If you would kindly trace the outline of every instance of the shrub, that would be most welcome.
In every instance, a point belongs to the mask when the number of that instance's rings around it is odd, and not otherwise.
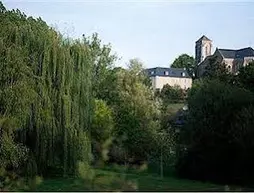
[[[183,101],[185,97],[185,92],[184,90],[180,88],[181,87],[177,85],[173,86],[173,87],[167,84],[165,85],[164,85],[160,93],[160,97],[161,97],[164,103],[173,103],[181,101]]]

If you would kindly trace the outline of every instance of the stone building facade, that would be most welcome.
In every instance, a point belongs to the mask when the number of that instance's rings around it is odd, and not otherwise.
[[[162,89],[164,85],[169,84],[170,86],[174,86],[177,85],[186,90],[187,89],[191,87],[192,83],[192,79],[188,74],[186,69],[184,68],[169,68],[155,67],[157,68],[152,68],[146,69],[146,74],[150,77],[152,84],[153,91],[158,89],[160,90]]]

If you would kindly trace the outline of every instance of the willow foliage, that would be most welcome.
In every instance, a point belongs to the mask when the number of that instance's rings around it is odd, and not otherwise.
[[[91,87],[92,65],[94,61],[91,47],[86,39],[78,40],[64,39],[61,35],[51,28],[40,18],[36,19],[29,17],[17,10],[7,11],[0,2],[0,114],[0,121],[11,120],[16,123],[11,128],[16,135],[8,135],[12,142],[21,144],[29,149],[27,167],[41,173],[47,172],[49,168],[60,168],[63,173],[67,173],[77,171],[76,166],[78,161],[88,163],[90,155],[90,145],[91,99]],[[1,125],[1,139],[9,130]],[[2,145],[0,154],[5,151]]]

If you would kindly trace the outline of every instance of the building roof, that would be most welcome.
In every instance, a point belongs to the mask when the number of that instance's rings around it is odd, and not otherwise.
[[[224,58],[233,58],[231,59],[237,58],[252,57],[254,57],[254,50],[250,47],[245,48],[236,50],[230,49],[218,49],[221,54]]]
[[[187,78],[191,78],[188,73],[186,69],[184,68],[166,68],[160,67],[156,67],[154,68],[150,68],[145,70],[148,75],[148,76],[152,77],[156,76],[171,77]]]
[[[198,42],[203,40],[208,41],[212,41],[204,35],[195,42]]]

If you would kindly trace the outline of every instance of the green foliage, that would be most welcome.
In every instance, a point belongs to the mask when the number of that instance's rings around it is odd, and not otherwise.
[[[162,171],[163,176],[167,176],[172,175],[172,170],[174,167],[174,163],[176,159],[175,157],[176,139],[176,135],[175,130],[171,127],[166,128],[168,129],[164,128],[158,133],[154,136],[156,139],[156,143],[155,141],[154,146],[158,147],[152,152],[150,153],[148,162],[149,164],[149,170],[158,173],[156,174],[161,174]]]
[[[95,176],[94,171],[90,166],[88,163],[80,162],[77,163],[79,177],[80,177],[85,180],[93,180]]]
[[[129,71],[134,75],[139,75],[135,77],[137,78],[137,79],[148,87],[150,88],[152,85],[150,78],[146,75],[144,73],[144,64],[137,58],[133,58],[135,59],[130,59],[129,63],[127,65]]]
[[[93,115],[91,134],[93,139],[94,139],[100,142],[106,140],[112,136],[112,132],[113,130],[114,124],[112,116],[112,111],[110,108],[104,101],[100,100],[95,100],[94,117]]]
[[[3,191],[15,191],[19,190],[24,191],[33,190],[42,183],[43,179],[39,176],[31,177],[33,178],[25,178],[20,176],[15,172],[14,171],[12,172],[7,171],[2,168],[0,168],[0,179],[1,177],[0,185],[0,189]]]
[[[1,30],[0,35],[0,59],[1,63],[0,88],[0,116],[4,119],[8,119],[11,124],[7,127],[1,126],[5,134],[1,135],[2,147],[2,161],[4,169],[11,164],[24,163],[25,172],[27,176],[35,176],[38,172],[44,175],[57,170],[63,174],[78,172],[77,162],[88,164],[91,158],[90,147],[91,149],[90,139],[94,144],[100,144],[100,157],[106,160],[108,148],[112,142],[112,130],[129,155],[142,157],[142,159],[146,159],[148,153],[153,147],[151,140],[155,140],[154,135],[159,127],[159,112],[147,79],[142,73],[142,63],[135,59],[130,61],[129,69],[113,68],[113,64],[117,57],[112,54],[110,45],[102,45],[97,34],[87,38],[83,36],[81,40],[64,39],[61,34],[49,27],[44,21],[27,16],[18,10],[8,11],[1,4],[0,21]],[[21,159],[18,155],[17,151],[22,154],[23,148],[28,149],[25,157]],[[93,97],[97,98],[94,108],[91,103]],[[7,162],[10,156],[13,163]],[[8,133],[9,127],[13,134]],[[22,171],[21,164],[19,170]]]
[[[102,45],[97,33],[94,33],[91,38],[85,38],[85,41],[91,51],[91,59],[93,63],[92,68],[92,86],[94,97],[100,99],[104,99],[103,96],[104,96],[105,88],[104,88],[110,75],[110,70],[112,70],[114,62],[118,59],[116,55],[111,53],[111,46],[110,44],[106,45]]]
[[[156,130],[159,129],[159,122],[158,117],[159,115],[158,104],[156,104],[154,98],[153,91],[142,82],[144,77],[142,74],[134,73],[137,68],[131,68],[128,70],[123,70],[117,71],[116,92],[114,105],[113,103],[115,121],[116,125],[115,130],[115,134],[118,141],[118,145],[123,146],[129,158],[134,157],[137,159],[146,160],[148,153],[154,148],[153,143],[155,133],[156,135]]]
[[[238,82],[239,86],[241,86],[253,92],[254,90],[254,78],[253,80],[254,74],[254,62],[253,62],[248,65],[244,67],[240,68],[239,73],[237,76],[237,84]]]
[[[254,179],[253,172],[253,167],[246,163],[253,162],[253,146],[248,139],[253,137],[253,104],[254,100],[252,92],[215,80],[210,80],[193,87],[190,92],[188,100],[188,104],[189,112],[187,125],[181,133],[181,141],[184,147],[180,152],[177,168],[178,174],[183,177],[202,180],[209,180],[222,183],[246,183]],[[247,172],[245,176],[241,171]],[[249,154],[248,158],[245,157]]]
[[[194,62],[194,58],[193,57],[188,55],[189,54],[183,54],[181,55],[177,58],[176,58],[171,66],[173,68],[186,68],[191,66],[191,64],[192,66]]]
[[[158,154],[158,148],[163,147],[167,152],[172,144],[170,134],[164,133],[166,137],[160,140],[160,105],[151,89],[151,80],[143,74],[143,64],[137,59],[130,60],[127,70],[120,68],[114,68],[113,64],[117,59],[116,55],[112,53],[110,45],[102,45],[97,33],[77,40],[67,39],[50,27],[40,18],[36,19],[29,17],[17,10],[7,11],[1,2],[0,7],[0,72],[0,161],[4,179],[17,181],[19,179],[33,189],[41,181],[37,174],[46,177],[53,175],[79,174],[84,179],[93,180],[93,174],[90,165],[92,145],[96,159],[104,161],[108,159],[108,153],[113,146],[120,149],[119,153],[124,160],[145,161]],[[9,178],[12,174],[16,178]],[[175,96],[180,93],[176,92]]]
[[[160,95],[159,95],[163,101],[165,103],[163,104],[175,103],[180,102],[184,100],[185,96],[184,90],[180,88],[181,87],[177,85],[173,86],[173,87],[168,84],[166,84],[166,86],[165,84],[160,92]]]
[[[108,105],[102,100],[95,100],[94,114],[93,116],[91,130],[91,135],[93,147],[93,151],[94,155],[95,156],[101,161],[105,161],[109,158],[107,158],[107,154],[109,150],[109,147],[111,144],[113,136],[114,123],[112,111]]]
[[[194,57],[190,56],[187,54],[183,54],[181,55],[175,59],[172,65],[170,66],[173,68],[186,68],[187,72],[188,72],[189,76],[195,78],[196,70],[197,70],[197,66],[196,66]]]
[[[118,97],[117,83],[118,75],[121,71],[124,71],[124,69],[120,68],[116,68],[110,69],[108,70],[107,75],[102,83],[102,88],[101,88],[99,93],[97,93],[97,98],[102,100],[107,102],[106,103],[110,106],[112,106],[116,101]]]
[[[181,115],[183,110],[181,109],[184,107],[184,103],[176,103],[172,104],[164,104],[166,105],[162,107],[161,112],[162,110],[161,121],[161,128],[167,131],[172,127],[174,126],[174,122],[176,118],[178,118],[179,115]]]
[[[133,58],[135,59],[130,59],[129,63],[127,64],[128,68],[132,73],[137,74],[141,72],[144,68],[144,66],[142,62],[137,58]]]
[[[89,162],[90,156],[90,133],[92,108],[91,104],[92,94],[92,66],[95,64],[93,44],[98,40],[97,36],[92,37],[91,43],[87,39],[78,40],[64,39],[59,33],[47,26],[47,24],[39,18],[35,19],[29,17],[17,10],[7,11],[1,3],[0,22],[1,29],[0,34],[0,100],[1,134],[0,138],[1,142],[1,162],[6,170],[12,170],[9,166],[16,167],[16,171],[22,171],[23,168],[27,168],[27,173],[35,175],[37,170],[40,174],[47,174],[50,168],[62,168],[62,173],[66,174],[75,171],[77,161]],[[29,161],[24,163],[24,167],[17,163],[23,163],[26,159],[23,154],[27,154],[29,148]],[[108,52],[107,48],[103,48],[104,53]]]
[[[14,135],[13,126],[14,120],[13,120],[9,118],[2,118],[0,121],[1,134],[0,135],[0,168],[4,169],[7,168],[12,168],[12,170],[14,170],[20,167],[27,160],[28,154],[28,149],[22,144],[15,143],[14,139]]]
[[[233,83],[234,81],[234,77],[227,68],[225,63],[222,63],[222,64],[218,62],[216,57],[212,58],[210,58],[209,61],[208,65],[205,67],[205,71],[203,75],[202,74],[202,78],[211,79],[217,79],[221,81],[224,81],[228,83]]]

